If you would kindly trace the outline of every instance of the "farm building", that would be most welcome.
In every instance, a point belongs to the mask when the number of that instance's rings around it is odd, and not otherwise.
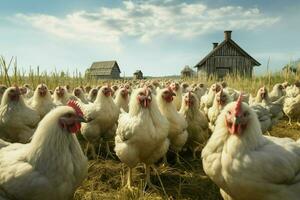
[[[91,66],[86,72],[86,75],[91,78],[100,79],[118,79],[120,78],[120,74],[121,72],[118,63],[115,61],[102,61],[100,62],[94,62]]]
[[[202,77],[203,76],[207,77],[212,75],[213,76],[217,76],[218,78],[222,78],[228,74],[232,75],[236,75],[248,77],[252,77],[253,67],[262,65],[252,57],[245,51],[236,43],[231,39],[231,35],[232,31],[224,31],[225,38],[223,42],[219,44],[217,43],[213,43],[213,48],[211,52],[205,57],[195,66],[198,70],[198,76]]]
[[[136,79],[143,79],[143,74],[141,70],[137,70],[137,71],[133,73],[133,78]]]
[[[196,76],[195,75],[195,71],[188,66],[185,66],[183,70],[181,72],[181,77],[184,78],[188,78]]]

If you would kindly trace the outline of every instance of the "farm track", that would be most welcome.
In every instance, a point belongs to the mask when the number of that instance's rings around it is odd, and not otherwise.
[[[82,186],[78,188],[74,196],[74,200],[86,200],[133,199],[159,199],[206,200],[217,200],[222,199],[219,194],[219,189],[210,179],[206,177],[202,169],[201,160],[197,160],[193,161],[190,154],[186,153],[181,156],[185,159],[183,166],[178,166],[171,165],[168,167],[163,167],[158,165],[158,171],[167,196],[164,193],[163,188],[159,191],[150,190],[146,189],[146,192],[143,192],[143,181],[144,175],[142,166],[136,167],[134,174],[134,184],[137,188],[132,191],[123,188],[122,180],[126,181],[125,176],[127,167],[118,161],[109,159],[105,161],[102,157],[97,161],[93,160],[89,161],[89,169],[88,178],[83,182]],[[288,125],[286,119],[282,119],[270,132],[271,136],[284,137],[289,137],[295,139],[295,140],[300,138],[300,127],[295,124],[291,126]],[[160,182],[157,176],[153,172],[152,177],[153,183],[158,186],[161,186]]]

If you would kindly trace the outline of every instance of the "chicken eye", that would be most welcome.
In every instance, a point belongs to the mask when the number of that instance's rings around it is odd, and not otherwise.
[[[230,115],[233,113],[230,111],[226,112]]]
[[[242,115],[245,117],[246,117],[250,114],[247,112],[246,112]]]

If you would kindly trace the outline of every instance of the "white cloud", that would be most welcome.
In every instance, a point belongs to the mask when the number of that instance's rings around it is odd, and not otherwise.
[[[151,2],[136,3],[131,1],[125,1],[121,7],[117,8],[100,7],[97,12],[80,11],[69,14],[63,17],[54,16],[42,14],[17,14],[16,18],[20,21],[31,24],[33,27],[64,39],[81,40],[95,42],[101,44],[107,44],[113,46],[117,49],[120,49],[121,43],[121,38],[126,36],[135,37],[144,42],[150,41],[155,37],[172,35],[181,38],[193,38],[205,34],[226,29],[231,29],[236,30],[241,29],[245,29],[249,30],[257,28],[262,28],[266,26],[272,25],[278,21],[280,17],[270,17],[262,14],[260,10],[256,8],[245,8],[238,6],[227,6],[216,8],[210,8],[202,3],[197,3],[189,4],[185,3],[169,4],[158,4]]]

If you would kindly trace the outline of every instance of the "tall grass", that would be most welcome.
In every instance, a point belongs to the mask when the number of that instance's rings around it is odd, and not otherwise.
[[[3,56],[0,56],[0,84],[4,84],[8,86],[17,85],[30,84],[34,88],[41,83],[45,83],[49,88],[53,89],[59,85],[64,85],[68,84],[72,87],[80,86],[81,85],[86,86],[84,85],[96,86],[106,84],[115,84],[124,83],[130,79],[114,80],[97,80],[92,78],[86,77],[80,72],[76,68],[74,72],[64,71],[59,71],[55,69],[51,72],[44,71],[40,71],[40,67],[38,66],[35,68],[29,67],[28,71],[22,69],[22,71],[18,68],[17,63],[17,57],[12,57],[8,63]],[[255,76],[251,78],[247,78],[236,76],[227,76],[222,80],[226,81],[229,86],[246,92],[255,93],[259,87],[264,86],[268,87],[270,89],[276,83],[281,83],[285,81],[292,83],[300,79],[300,73],[293,73],[287,70],[280,73],[271,73],[270,71],[264,75],[260,76]],[[202,82],[209,85],[218,81],[216,77],[212,76],[207,78],[196,78],[184,79],[180,80],[190,83],[197,83]],[[168,79],[160,78],[160,80],[166,81]]]

